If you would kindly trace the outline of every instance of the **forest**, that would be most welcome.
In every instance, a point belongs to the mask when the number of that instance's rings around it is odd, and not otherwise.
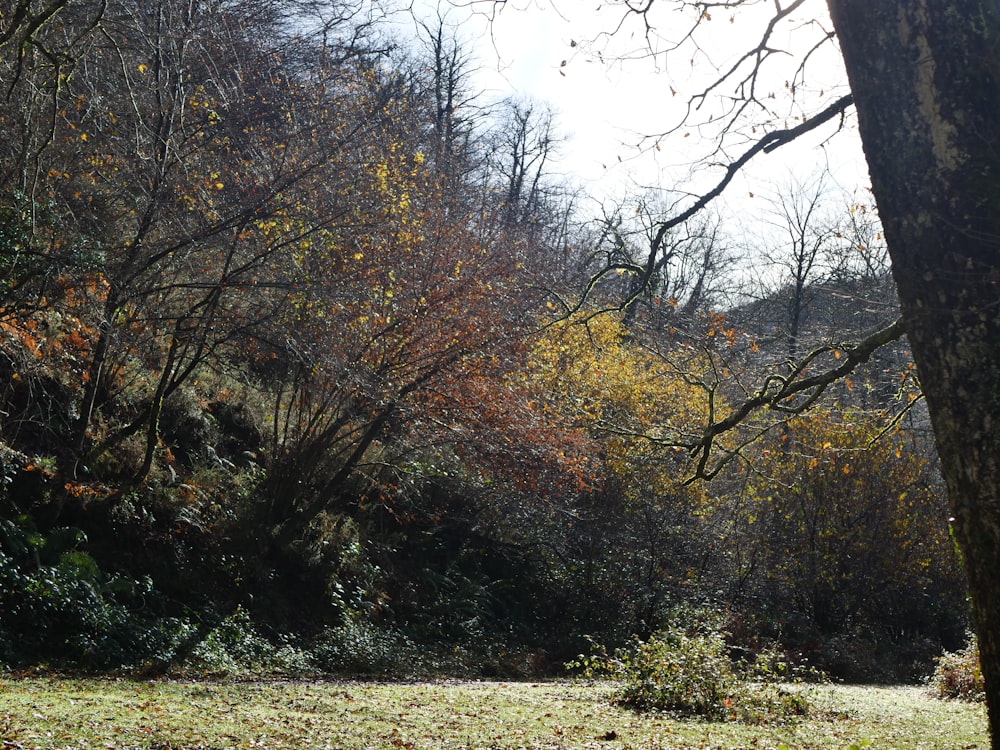
[[[740,217],[707,209],[666,227],[653,192],[596,204],[557,169],[561,125],[547,104],[476,91],[474,55],[445,16],[420,20],[408,37],[387,5],[349,0],[4,0],[0,13],[0,666],[142,675],[240,673],[520,677],[553,675],[596,642],[612,650],[686,617],[716,617],[734,651],[778,649],[790,660],[851,682],[914,682],[931,673],[937,655],[963,647],[971,628],[968,595],[921,385],[903,332],[879,213],[865,185],[843,194],[820,174],[759,199],[772,232],[748,240]]]

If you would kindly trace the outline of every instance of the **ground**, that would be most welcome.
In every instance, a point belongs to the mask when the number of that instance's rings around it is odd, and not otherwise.
[[[815,715],[782,725],[754,726],[684,720],[661,714],[640,714],[610,705],[608,684],[559,681],[539,683],[445,682],[410,684],[354,682],[274,681],[237,682],[94,680],[32,678],[0,680],[0,738],[3,750],[38,748],[147,748],[151,750],[203,750],[219,748],[394,748],[415,749],[446,748],[662,748],[670,750],[756,748],[803,750],[808,748],[920,750],[988,749],[986,715],[981,705],[936,700],[920,687],[810,686]]]

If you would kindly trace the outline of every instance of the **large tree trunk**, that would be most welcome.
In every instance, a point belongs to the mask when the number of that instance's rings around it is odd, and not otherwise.
[[[827,0],[849,72],[873,186],[884,226],[909,338],[932,419],[958,540],[964,555],[987,688],[987,702],[994,749],[1000,746],[1000,4],[995,0]]]

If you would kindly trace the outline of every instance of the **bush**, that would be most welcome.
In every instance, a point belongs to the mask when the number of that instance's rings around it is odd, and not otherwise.
[[[201,673],[215,675],[234,675],[260,671],[265,663],[269,661],[274,651],[273,646],[257,632],[247,612],[238,606],[235,612],[209,631],[193,649],[190,656],[185,660],[184,666]]]
[[[412,677],[425,672],[424,663],[426,654],[409,638],[399,631],[378,627],[364,621],[349,620],[337,628],[325,628],[312,646],[311,653],[318,670],[328,673],[373,676],[384,676],[388,675]]]
[[[808,702],[803,695],[778,687],[777,681],[790,679],[790,672],[773,669],[774,653],[768,651],[762,659],[738,666],[731,658],[723,633],[703,622],[693,626],[675,623],[644,641],[638,641],[630,648],[616,650],[611,656],[598,644],[591,656],[581,657],[566,666],[582,669],[586,676],[608,675],[621,683],[614,695],[614,702],[642,711],[663,710],[686,716],[698,716],[714,720],[728,720],[755,723],[781,721],[808,713]]]
[[[58,527],[43,534],[3,520],[0,524],[0,661],[19,666],[46,664],[62,667],[105,670],[126,668],[150,661],[168,659],[184,634],[184,623],[174,618],[150,618],[143,610],[157,597],[149,579],[134,580],[102,572],[94,559],[80,548],[87,542],[82,530]]]
[[[957,652],[945,652],[938,658],[936,667],[928,682],[933,694],[942,699],[956,699],[981,702],[985,700],[985,686],[980,664],[978,644],[975,636],[971,635],[967,647]]]
[[[655,635],[645,642],[640,642],[627,662],[623,677],[624,681],[616,699],[620,703],[640,709],[661,709],[715,717],[737,691],[737,680],[727,656],[723,639],[716,633],[690,635],[668,631]]]
[[[265,674],[279,674],[297,676],[312,674],[316,672],[309,654],[286,639],[278,639],[274,642],[263,635],[255,625],[249,613],[240,606],[235,611],[210,630],[194,648],[189,656],[184,662],[183,667],[202,674],[234,676]]]

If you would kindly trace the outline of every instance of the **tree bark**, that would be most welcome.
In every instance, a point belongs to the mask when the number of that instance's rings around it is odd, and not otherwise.
[[[931,416],[955,527],[967,571],[981,653],[993,747],[1000,748],[1000,4],[993,0],[827,0],[848,70],[873,187],[884,227],[909,338]]]

